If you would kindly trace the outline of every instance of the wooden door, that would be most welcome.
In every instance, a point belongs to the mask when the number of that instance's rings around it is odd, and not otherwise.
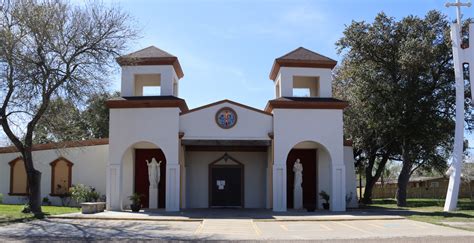
[[[166,159],[161,149],[135,149],[135,155],[134,192],[139,193],[143,195],[142,200],[142,208],[149,208],[149,188],[148,169],[147,165],[146,160],[151,161],[153,157],[158,161],[156,162],[162,161],[160,168],[160,181],[158,185],[158,208],[165,208],[166,182]]]
[[[294,176],[293,167],[296,159],[300,159],[300,161],[303,167],[303,180],[302,184],[303,190],[303,206],[305,209],[309,205],[317,205],[317,164],[316,149],[292,149],[289,154],[287,158],[287,208],[293,208],[293,194]]]

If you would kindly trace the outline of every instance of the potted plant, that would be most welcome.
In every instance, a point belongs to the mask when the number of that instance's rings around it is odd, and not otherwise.
[[[321,204],[324,206],[322,207],[326,210],[329,210],[329,206],[330,206],[329,202],[330,198],[329,194],[327,194],[324,190],[319,193],[319,194],[321,198],[326,202]]]
[[[139,212],[141,208],[141,198],[144,196],[141,194],[137,193],[133,193],[129,198],[132,202],[132,205],[131,203],[130,207],[133,212]]]

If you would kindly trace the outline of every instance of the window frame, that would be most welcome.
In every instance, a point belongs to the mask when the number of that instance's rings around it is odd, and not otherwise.
[[[20,161],[24,162],[23,158],[20,156],[7,163],[10,165],[10,184],[9,191],[8,195],[13,196],[28,196],[29,194],[28,177],[26,171],[26,165],[25,168],[26,180],[27,180],[26,184],[27,186],[26,191],[28,192],[24,193],[19,193],[13,192],[14,176],[14,168],[17,162]]]
[[[51,183],[50,196],[61,196],[64,194],[55,193],[55,170],[56,164],[60,161],[64,161],[68,167],[68,187],[69,189],[72,185],[72,167],[74,164],[69,160],[63,157],[59,157],[50,163],[51,169]]]

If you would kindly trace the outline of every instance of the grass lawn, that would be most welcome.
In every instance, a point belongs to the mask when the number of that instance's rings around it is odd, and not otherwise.
[[[7,223],[27,221],[30,220],[35,219],[34,215],[30,213],[25,214],[21,212],[24,206],[25,205],[14,205],[0,204],[0,225]],[[68,213],[78,212],[81,210],[78,208],[71,207],[49,206],[42,206],[42,209],[46,216],[49,215],[63,214]]]
[[[367,206],[367,208],[391,210],[400,210],[400,215],[405,216],[409,219],[431,223],[436,224],[442,224],[442,222],[474,222],[474,202],[469,199],[460,199],[458,202],[458,210],[450,212],[443,212],[444,203],[444,199],[408,199],[407,202],[408,206],[399,208],[396,204],[396,200],[392,199],[374,199],[372,205]],[[474,230],[474,228],[469,230]]]

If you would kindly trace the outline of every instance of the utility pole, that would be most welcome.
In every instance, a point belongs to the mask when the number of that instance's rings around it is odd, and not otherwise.
[[[463,67],[465,64],[474,63],[474,55],[472,50],[474,50],[474,24],[469,24],[469,47],[464,49],[461,47],[462,43],[462,22],[461,7],[470,7],[472,3],[462,3],[458,0],[454,3],[446,3],[446,7],[457,7],[457,19],[456,23],[451,24],[451,36],[453,53],[455,76],[456,97],[455,126],[455,135],[454,142],[453,159],[448,172],[450,178],[444,207],[444,211],[456,210],[461,179],[461,167],[463,159],[464,121],[464,84]],[[469,64],[469,75],[472,75],[473,71],[473,66]],[[471,83],[471,91],[474,91],[474,83]],[[474,93],[471,92],[474,100]]]

